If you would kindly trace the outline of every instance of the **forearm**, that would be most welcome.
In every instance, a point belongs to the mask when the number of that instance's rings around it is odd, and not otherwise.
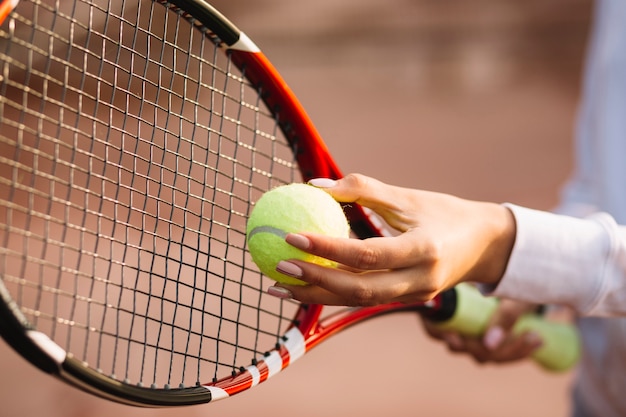
[[[569,305],[583,315],[610,316],[626,316],[626,228],[615,224],[612,218],[605,214],[598,214],[586,219],[581,219],[528,209],[512,205],[506,205],[514,214],[517,226],[516,240],[505,272],[500,282],[494,290],[494,295],[539,303],[548,303]]]

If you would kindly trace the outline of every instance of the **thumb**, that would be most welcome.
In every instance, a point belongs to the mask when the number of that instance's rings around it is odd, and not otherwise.
[[[499,304],[491,319],[486,332],[483,336],[483,343],[488,350],[496,350],[510,335],[514,326],[519,318],[526,313],[534,309],[534,305],[528,303],[511,300],[502,300]]]
[[[349,203],[357,203],[363,206],[373,208],[383,204],[388,198],[389,186],[373,178],[360,174],[349,174],[340,179],[335,180],[324,178],[317,178],[309,180],[309,184],[322,189],[327,192],[335,199],[340,202]]]

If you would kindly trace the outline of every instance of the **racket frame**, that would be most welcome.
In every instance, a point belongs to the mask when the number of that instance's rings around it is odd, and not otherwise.
[[[0,316],[5,317],[0,323],[0,333],[8,343],[42,371],[60,376],[64,380],[81,389],[118,402],[139,406],[155,407],[199,404],[226,398],[246,390],[274,376],[327,338],[361,321],[396,312],[421,312],[434,319],[447,320],[454,313],[455,289],[444,292],[429,302],[408,304],[397,303],[368,307],[348,308],[322,318],[324,307],[320,305],[300,305],[290,327],[273,348],[247,366],[234,370],[231,376],[192,387],[159,388],[134,385],[103,374],[87,366],[60,347],[46,336],[32,328],[0,279]],[[250,83],[259,91],[260,96],[275,117],[290,146],[299,165],[304,181],[318,177],[338,179],[342,174],[312,122],[293,92],[267,58],[249,38],[205,0],[154,0],[184,16],[215,43],[221,46]],[[355,204],[344,206],[353,232],[360,238],[389,235],[381,222],[367,210]],[[0,22],[17,3],[15,0],[0,2]]]

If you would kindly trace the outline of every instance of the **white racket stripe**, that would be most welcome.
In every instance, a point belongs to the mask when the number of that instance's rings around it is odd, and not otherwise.
[[[224,389],[214,386],[204,386],[210,391],[211,395],[211,401],[215,401],[223,399],[229,397],[229,395]]]
[[[251,381],[250,389],[251,388],[261,383],[263,373],[266,369],[266,380],[282,371],[282,369],[291,364],[301,357],[306,353],[306,342],[302,333],[299,329],[294,327],[288,331],[279,343],[287,351],[288,355],[281,355],[280,349],[276,349],[266,354],[262,360],[259,360],[258,365],[251,365],[245,368],[250,375]],[[203,385],[211,394],[211,401],[216,401],[230,396],[228,391],[217,386],[211,385]]]
[[[289,355],[285,358],[280,354],[278,350],[274,350],[267,355],[263,361],[267,367],[268,371],[267,379],[268,379],[280,372],[285,367],[291,364],[304,355],[306,351],[306,345],[304,337],[300,330],[294,327],[285,334],[286,340],[281,340],[280,344],[285,347]],[[258,373],[258,368],[254,365],[252,368],[257,368]]]
[[[268,373],[267,378],[268,379],[275,375],[281,371],[283,367],[283,361],[281,356],[278,351],[274,350],[266,357],[264,361],[268,369]]]
[[[294,362],[305,354],[306,350],[306,345],[304,337],[298,328],[293,328],[285,334],[286,341],[281,340],[280,344],[285,347],[285,348],[289,354],[287,363],[285,363],[286,358],[283,358],[277,350],[272,351],[263,361],[268,370],[268,379],[281,371],[286,366]],[[252,386],[258,385],[262,375],[257,365],[252,365],[246,368],[250,373],[252,377]]]
[[[285,348],[289,351],[290,363],[294,362],[305,354],[306,350],[306,343],[303,335],[299,329],[294,327],[294,328],[288,331],[285,335],[287,339],[284,343]]]
[[[7,0],[6,3],[2,2],[0,2],[0,6],[8,6],[7,13],[13,10],[18,4],[20,0]]]
[[[249,37],[242,32],[238,41],[232,45],[227,48],[230,49],[234,49],[249,52],[255,53],[260,52],[259,48]]]
[[[67,356],[67,352],[63,349],[45,334],[41,332],[33,330],[27,331],[27,336],[43,351],[52,359],[58,364],[61,365]]]
[[[246,368],[250,373],[252,377],[252,388],[260,383],[261,375],[261,374],[257,366],[253,365]]]

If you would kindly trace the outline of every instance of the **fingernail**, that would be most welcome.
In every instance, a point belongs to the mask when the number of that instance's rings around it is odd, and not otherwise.
[[[287,261],[280,261],[277,265],[276,270],[281,273],[293,277],[298,278],[302,277],[303,272],[301,268],[295,264]]]
[[[285,299],[289,299],[293,298],[293,295],[290,290],[287,289],[282,287],[274,286],[272,286],[267,289],[268,294],[269,294],[278,298]]]
[[[335,180],[327,178],[316,178],[308,181],[309,184],[320,188],[331,188],[335,186],[337,182]]]
[[[488,350],[493,350],[497,348],[503,341],[505,336],[504,331],[501,327],[496,326],[489,329],[485,334],[483,338],[483,343]]]
[[[311,244],[310,240],[305,236],[298,234],[290,233],[285,237],[286,242],[295,247],[302,250],[307,250],[310,248]]]

